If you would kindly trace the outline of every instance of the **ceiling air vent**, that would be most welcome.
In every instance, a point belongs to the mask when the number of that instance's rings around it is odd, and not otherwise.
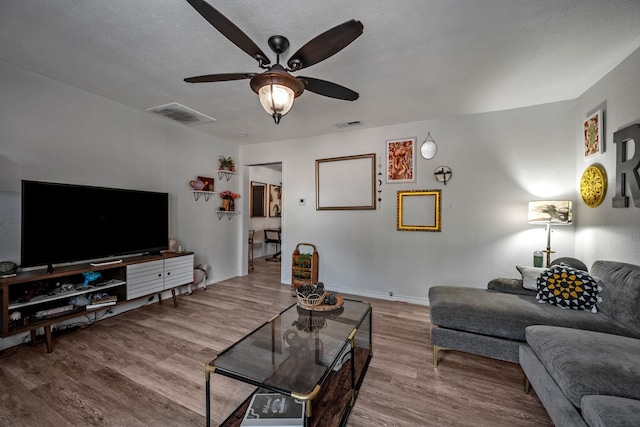
[[[145,110],[148,112],[154,113],[189,126],[197,125],[216,121],[215,119],[175,102],[168,104],[152,108]]]
[[[335,126],[338,128],[344,128],[358,126],[362,125],[363,124],[359,121],[350,121],[352,122],[340,123]]]

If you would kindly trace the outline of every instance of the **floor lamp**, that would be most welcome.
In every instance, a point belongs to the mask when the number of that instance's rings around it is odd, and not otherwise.
[[[572,201],[532,201],[528,203],[528,224],[545,225],[547,234],[547,247],[543,252],[547,254],[546,268],[550,267],[551,253],[555,253],[551,249],[551,231],[552,225],[567,225],[572,224]]]

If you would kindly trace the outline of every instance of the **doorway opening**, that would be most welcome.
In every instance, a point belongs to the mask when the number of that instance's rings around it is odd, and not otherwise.
[[[283,218],[286,213],[283,208],[282,202],[283,189],[282,162],[249,165],[249,187],[246,192],[250,197],[250,213],[248,231],[253,230],[253,238],[249,252],[253,249],[252,254],[254,259],[263,259],[281,265],[281,250],[284,239]],[[250,267],[248,271],[250,275],[252,271]]]

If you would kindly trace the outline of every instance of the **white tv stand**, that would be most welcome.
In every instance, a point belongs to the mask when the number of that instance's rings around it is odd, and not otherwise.
[[[51,326],[62,321],[97,311],[111,309],[113,305],[88,309],[84,307],[75,307],[69,304],[70,297],[89,296],[94,293],[106,293],[117,298],[116,306],[135,299],[157,295],[162,304],[161,293],[168,290],[172,292],[173,304],[177,307],[176,287],[193,283],[194,255],[189,252],[154,255],[138,256],[96,265],[92,263],[59,267],[49,274],[44,269],[18,273],[15,277],[0,279],[0,299],[2,303],[0,315],[0,336],[5,337],[27,332],[31,332],[31,342],[35,346],[37,330],[43,327],[46,341],[47,352],[53,352]],[[100,272],[107,283],[94,286],[84,286],[83,272]]]

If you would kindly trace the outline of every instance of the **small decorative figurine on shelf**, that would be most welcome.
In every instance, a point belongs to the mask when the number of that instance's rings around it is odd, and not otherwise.
[[[221,155],[220,157],[219,155],[219,170],[223,170],[235,172],[235,164],[231,157],[226,157]]]
[[[81,274],[85,277],[84,278],[83,286],[89,286],[90,283],[95,281],[101,277],[102,276],[100,272],[84,272]]]
[[[177,240],[174,238],[169,238],[168,243],[168,252],[174,252],[172,253],[180,252],[180,249],[181,247]]]
[[[241,196],[239,194],[231,192],[231,191],[226,190],[219,193],[219,194],[222,199],[222,206],[220,207],[220,211],[234,211],[234,199],[238,198]]]

